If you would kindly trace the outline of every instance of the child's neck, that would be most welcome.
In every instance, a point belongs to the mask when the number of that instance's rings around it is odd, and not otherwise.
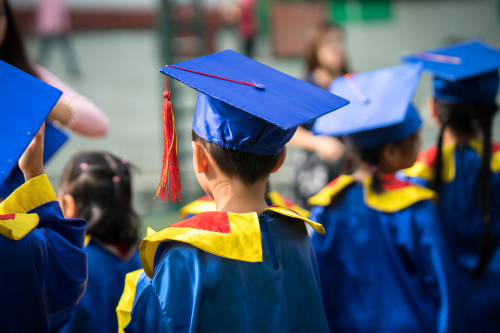
[[[352,177],[358,181],[362,181],[373,174],[374,170],[372,170],[372,168],[368,163],[364,162],[359,162],[359,164],[356,170],[352,175]],[[389,166],[379,165],[377,167],[377,172],[384,174],[394,175],[398,170],[395,170]]]
[[[470,140],[478,137],[478,135],[474,135],[470,134],[469,135],[457,133],[449,128],[445,128],[443,132],[443,144],[445,144],[454,143],[460,145],[468,143]]]
[[[246,185],[238,180],[231,179],[217,184],[212,189],[212,193],[216,206],[217,211],[237,213],[249,213],[254,212],[261,214],[268,206],[265,200],[265,192],[267,179],[251,185]]]

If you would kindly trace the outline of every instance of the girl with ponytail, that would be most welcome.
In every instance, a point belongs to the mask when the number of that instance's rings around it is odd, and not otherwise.
[[[132,205],[131,166],[126,158],[119,158],[109,153],[99,152],[84,152],[75,156],[66,167],[62,175],[58,196],[64,215],[69,218],[77,217],[87,221],[87,235],[85,240],[86,246],[84,250],[88,255],[88,278],[86,291],[78,305],[51,318],[51,332],[118,332],[116,309],[124,287],[126,274],[142,268],[138,253],[140,221]]]
[[[407,176],[425,184],[438,193],[438,203],[442,218],[442,230],[454,263],[460,275],[463,290],[467,292],[469,309],[476,332],[500,332],[500,321],[496,309],[500,308],[500,255],[498,248],[500,237],[500,163],[500,145],[492,141],[492,123],[498,107],[495,101],[499,85],[500,50],[476,40],[470,40],[435,50],[418,53],[405,57],[406,60],[423,62],[424,67],[433,74],[434,97],[429,100],[429,107],[432,115],[440,129],[437,145],[421,152],[417,161],[413,167],[404,171]]]
[[[317,258],[325,311],[331,332],[464,332],[460,294],[456,288],[454,271],[440,231],[439,214],[432,200],[435,195],[432,190],[395,179],[396,172],[414,164],[420,148],[419,129],[422,122],[411,102],[422,69],[420,65],[403,65],[339,78],[333,82],[331,92],[350,100],[350,104],[342,110],[323,116],[316,121],[313,130],[315,134],[335,136],[347,134],[350,143],[354,145],[361,162],[352,176],[343,175],[334,180],[308,202],[313,206],[310,218],[324,225],[326,234],[312,239]]]

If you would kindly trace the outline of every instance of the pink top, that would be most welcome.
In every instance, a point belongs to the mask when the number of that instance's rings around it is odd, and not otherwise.
[[[70,28],[70,17],[69,10],[66,4],[66,0],[38,0],[37,6],[35,30],[40,35],[58,35],[67,32]]]
[[[60,100],[65,100],[72,106],[73,112],[72,118],[67,125],[70,129],[82,135],[96,137],[106,135],[109,127],[109,120],[105,113],[91,101],[89,99],[75,91],[46,69],[39,65],[35,65],[35,69],[40,79],[45,82],[57,88],[63,92]]]

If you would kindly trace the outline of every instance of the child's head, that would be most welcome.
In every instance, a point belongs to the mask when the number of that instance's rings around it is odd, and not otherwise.
[[[129,247],[137,241],[140,221],[132,206],[131,175],[130,165],[125,158],[120,159],[108,153],[100,152],[85,152],[77,155],[70,161],[64,170],[59,189],[59,200],[65,216],[69,218],[77,217],[87,220],[87,234],[93,235],[106,242],[111,241]]]
[[[375,193],[380,193],[382,190],[380,182],[379,173],[394,173],[399,170],[411,167],[417,159],[421,144],[419,129],[412,134],[400,140],[388,143],[380,147],[368,149],[357,146],[354,143],[355,148],[354,148],[362,162],[366,163],[372,167],[375,171],[371,185]]]
[[[286,145],[279,154],[271,155],[260,155],[252,153],[228,149],[206,140],[197,135],[193,129],[192,133],[193,147],[193,160],[196,176],[198,181],[207,194],[212,196],[210,183],[217,177],[226,177],[229,179],[241,182],[244,186],[250,186],[260,182],[265,184],[270,174],[276,172],[283,164],[286,157]]]

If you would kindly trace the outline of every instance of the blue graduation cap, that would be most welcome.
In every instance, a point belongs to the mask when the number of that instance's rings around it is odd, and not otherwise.
[[[44,140],[44,146],[43,163],[45,164],[59,149],[68,139],[68,135],[63,131],[57,127],[53,125],[50,121],[46,121]],[[9,196],[12,192],[24,183],[24,176],[18,165],[15,165],[7,178],[0,186],[0,198],[5,198]]]
[[[195,114],[192,126],[193,130],[202,138],[228,149],[262,155],[271,155],[278,154],[292,137],[298,125],[347,105],[349,101],[271,68],[231,50],[227,50],[218,53],[186,61],[160,69],[161,72],[199,91]],[[170,95],[167,91],[163,94],[166,99],[164,106],[165,133],[167,134],[165,140],[167,146],[175,134],[169,128],[171,113]],[[165,151],[163,162],[175,160],[171,151]],[[161,186],[167,183],[165,176],[166,172],[165,163]]]
[[[334,113],[328,114],[316,120],[313,129],[314,134],[331,136],[348,135],[352,141],[360,147],[369,149],[380,147],[388,143],[400,140],[414,133],[420,126],[422,122],[411,102],[419,81],[420,74],[422,70],[422,64],[408,64],[355,74],[350,74],[336,79],[331,83],[330,91],[348,98],[351,102],[348,106]]]
[[[434,88],[435,98],[455,103],[473,103],[486,104],[493,103],[497,94],[500,81],[498,71],[500,67],[500,50],[476,39],[472,39],[466,41],[417,53],[410,54],[402,57],[402,61],[414,63],[419,62],[423,64],[424,68],[434,76]]]
[[[0,184],[2,184],[7,178],[23,153],[60,97],[62,92],[55,88],[8,64],[0,60],[0,115],[2,120],[0,123],[0,143]]]

